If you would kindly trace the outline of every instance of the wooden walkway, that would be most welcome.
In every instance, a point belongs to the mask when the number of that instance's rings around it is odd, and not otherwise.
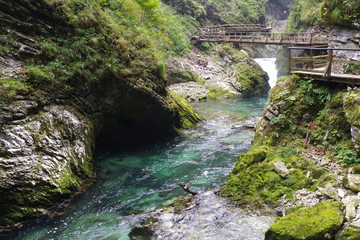
[[[289,47],[288,50],[289,61],[288,70],[289,74],[295,74],[309,76],[317,80],[349,84],[360,85],[360,61],[348,60],[341,56],[346,52],[348,56],[350,52],[354,57],[358,57],[360,53],[360,49],[329,48],[317,48],[295,47]],[[304,51],[308,54],[308,56],[302,57],[294,57],[294,52],[299,50]]]
[[[237,43],[242,44],[280,45],[296,46],[298,47],[288,47],[288,73],[309,76],[317,80],[343,83],[356,85],[360,85],[360,61],[352,60],[348,60],[350,55],[354,55],[353,59],[359,59],[360,55],[360,49],[343,49],[327,48],[329,41],[328,35],[315,33],[274,33],[270,32],[272,28],[271,25],[251,24],[228,24],[220,25],[208,26],[200,29],[198,36],[193,37],[192,39],[201,42]],[[309,55],[305,57],[298,56],[305,54]],[[295,51],[301,51],[296,56]]]
[[[327,46],[329,40],[328,36],[324,34],[306,33],[270,33],[271,25],[251,24],[229,24],[225,25],[220,25],[208,26],[200,29],[198,36],[193,37],[192,39],[201,42],[210,42],[233,43],[251,44],[274,45],[282,45],[305,46]]]

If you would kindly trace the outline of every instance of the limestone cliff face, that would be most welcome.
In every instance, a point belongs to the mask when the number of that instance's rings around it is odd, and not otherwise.
[[[52,207],[81,188],[83,181],[94,176],[92,161],[92,155],[94,148],[94,138],[95,134],[93,126],[89,119],[75,111],[69,106],[56,105],[42,106],[36,101],[20,100],[14,102],[5,108],[6,118],[13,118],[0,128],[0,207],[2,214],[0,221],[1,226],[11,225],[14,221],[48,213],[46,208]]]
[[[267,94],[270,87],[268,83],[269,78],[266,72],[262,70],[260,66],[243,50],[232,48],[229,44],[217,45],[214,50],[204,54],[200,52],[193,52],[181,58],[174,58],[169,60],[168,75],[172,82],[169,88],[190,101],[209,99],[237,97],[258,96]]]
[[[97,138],[97,146],[115,144],[119,146],[138,142],[141,138],[158,138],[178,134],[178,129],[190,127],[200,119],[184,100],[170,93],[166,88],[166,80],[161,73],[163,66],[157,59],[148,42],[144,39],[133,42],[133,47],[128,39],[121,38],[113,31],[121,29],[117,23],[109,21],[112,9],[107,9],[108,5],[95,5],[72,1],[30,1],[0,0],[0,29],[4,34],[0,39],[0,231],[7,230],[41,214],[52,214],[49,210],[82,189],[94,176],[92,158]],[[106,18],[103,11],[108,11]],[[74,15],[63,15],[70,12]],[[84,13],[76,17],[79,12]]]

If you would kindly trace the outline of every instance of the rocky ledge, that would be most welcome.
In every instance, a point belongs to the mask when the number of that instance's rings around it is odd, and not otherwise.
[[[269,77],[253,59],[243,50],[239,50],[226,45],[219,45],[207,55],[197,50],[194,50],[186,56],[179,58],[173,58],[168,60],[168,75],[171,81],[170,89],[190,101],[196,101],[208,99],[215,99],[250,96],[263,95],[267,93],[270,88],[268,81]]]

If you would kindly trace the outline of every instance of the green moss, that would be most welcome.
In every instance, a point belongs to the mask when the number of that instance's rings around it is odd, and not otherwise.
[[[255,62],[251,61],[248,59],[247,61],[238,63],[236,67],[235,75],[238,83],[240,83],[241,87],[241,92],[243,96],[253,96],[260,95],[269,90],[268,81],[267,83],[268,77],[266,74]]]
[[[240,95],[233,93],[229,93],[231,92],[227,91],[220,87],[207,87],[205,88],[210,91],[209,92],[207,95],[209,99],[220,99],[233,98]]]
[[[359,228],[351,227],[347,227],[345,228],[337,234],[335,239],[338,240],[356,240],[360,239],[360,230]]]
[[[17,94],[25,94],[31,91],[33,91],[32,90],[31,86],[27,83],[26,82],[23,77],[13,78],[7,77],[3,77],[0,73],[0,99],[6,98],[10,98],[16,95]]]
[[[264,204],[276,204],[283,196],[292,201],[292,196],[294,191],[305,188],[311,191],[316,191],[316,186],[322,186],[326,184],[325,180],[327,175],[327,171],[317,166],[311,161],[306,159],[298,154],[300,148],[296,147],[296,143],[293,145],[277,146],[273,147],[263,143],[259,143],[254,145],[250,151],[246,154],[241,154],[236,165],[230,174],[227,182],[221,191],[222,194],[229,197],[237,203],[243,205],[250,205],[261,206]],[[288,169],[292,169],[290,173],[287,177],[282,177],[274,170],[273,162],[280,161],[284,162]],[[318,178],[322,180],[318,182],[313,180]]]
[[[251,164],[256,163],[258,163],[262,161],[266,158],[267,152],[266,154],[266,150],[262,149],[254,149],[254,150],[249,152],[246,154],[241,154],[238,158],[238,159],[237,163],[232,172],[234,174],[236,174],[240,172]]]
[[[323,28],[328,27],[333,25],[337,25],[346,26],[354,28],[358,28],[359,19],[360,15],[360,3],[356,0],[315,0],[317,1],[309,0],[296,0],[292,6],[289,18],[288,29],[291,33],[298,30],[304,30],[310,26],[315,26]]]
[[[324,202],[321,202],[310,208],[300,208],[284,217],[283,217],[273,225],[270,228],[265,235],[265,240],[301,240],[325,240],[334,238],[335,234],[341,227],[344,219],[342,212],[342,204],[338,202],[333,202],[328,201]]]
[[[192,128],[196,123],[200,121],[200,118],[186,100],[180,96],[172,92],[169,92],[167,100],[168,103],[174,112],[178,115],[177,120],[177,124],[175,127],[186,129]]]
[[[349,91],[345,94],[344,95],[343,102],[344,100],[344,107],[348,121],[353,125],[355,125],[360,126],[360,117],[359,119],[360,114],[360,110],[358,106],[358,104],[360,100],[360,89],[349,89]]]

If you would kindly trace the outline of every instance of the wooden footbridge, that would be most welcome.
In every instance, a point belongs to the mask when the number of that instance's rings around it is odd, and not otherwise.
[[[324,34],[308,33],[273,33],[269,31],[272,29],[271,25],[251,24],[228,24],[226,25],[220,25],[208,26],[200,29],[198,36],[194,36],[192,39],[201,42],[209,42],[251,44],[274,45],[312,46],[317,45],[323,46],[323,47],[328,45],[329,39],[328,35]]]
[[[329,38],[328,34],[314,33],[274,33],[270,32],[272,28],[271,25],[252,24],[228,24],[220,25],[208,26],[200,29],[198,36],[193,37],[192,39],[201,42],[235,43],[242,44],[280,45],[288,46],[288,70],[289,74],[297,74],[311,77],[316,80],[336,82],[349,84],[360,85],[360,61],[356,60],[360,58],[360,49],[348,49],[328,48]],[[299,57],[299,52],[307,54],[307,57]]]

